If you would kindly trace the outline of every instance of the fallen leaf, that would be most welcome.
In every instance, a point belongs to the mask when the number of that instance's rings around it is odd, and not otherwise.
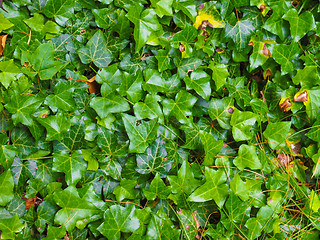
[[[88,89],[90,94],[93,93],[95,94],[99,92],[100,84],[98,84],[95,80],[95,76],[93,77],[87,81],[86,82],[87,85],[88,83],[89,87]]]
[[[0,56],[2,56],[5,46],[6,40],[8,35],[1,35],[0,38]],[[1,7],[1,3],[0,1],[0,5]]]
[[[37,199],[37,196],[35,196],[35,197],[27,199],[25,199],[26,201],[26,209],[28,209],[32,207],[32,205],[34,205]]]

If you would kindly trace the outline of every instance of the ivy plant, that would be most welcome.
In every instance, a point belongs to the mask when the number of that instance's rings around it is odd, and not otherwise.
[[[0,223],[1,239],[203,239],[320,239],[320,192],[319,188],[320,166],[320,3],[315,0],[243,0],[239,1],[177,0],[0,0]]]

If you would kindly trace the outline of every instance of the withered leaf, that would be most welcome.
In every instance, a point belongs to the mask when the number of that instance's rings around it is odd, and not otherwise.
[[[294,101],[299,102],[304,102],[308,101],[308,95],[306,90],[304,91],[300,94],[294,98]]]
[[[286,112],[290,110],[290,108],[292,105],[292,103],[291,103],[289,98],[287,98],[280,104],[279,105],[280,109],[282,112]]]
[[[5,46],[7,37],[9,35],[1,35],[0,38],[0,56],[2,56]]]

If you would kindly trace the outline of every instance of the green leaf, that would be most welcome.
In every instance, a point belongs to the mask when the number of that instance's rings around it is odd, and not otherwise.
[[[0,184],[1,182],[0,189],[0,205],[3,206],[7,205],[7,203],[11,201],[14,197],[13,191],[14,185],[13,177],[12,176],[11,171],[4,171],[0,176]]]
[[[160,18],[161,18],[165,15],[168,16],[172,16],[173,12],[172,13],[172,8],[173,0],[151,0],[151,5],[155,10],[155,11]]]
[[[136,194],[134,189],[137,183],[135,180],[127,179],[125,179],[125,178],[121,180],[120,185],[117,186],[113,191],[113,193],[116,197],[117,201],[121,201],[124,199],[134,199]]]
[[[259,41],[254,43],[252,55],[251,53],[250,58],[250,69],[251,71],[261,66],[269,59],[271,55],[266,44],[262,42]]]
[[[145,79],[145,83],[143,87],[145,91],[147,91],[151,93],[164,92],[167,90],[167,87],[165,82],[163,78],[161,77],[159,72],[153,69],[147,69],[143,72]]]
[[[208,101],[211,94],[210,80],[210,76],[205,72],[203,71],[197,70],[193,72],[192,72],[190,77],[188,77],[184,78],[187,88],[187,90],[193,89],[203,98],[207,101]]]
[[[138,154],[136,159],[137,163],[137,166],[136,171],[141,174],[147,174],[154,173],[152,174],[160,173],[162,178],[171,168],[173,160],[166,158],[167,154],[167,152],[165,148],[164,143],[161,138],[157,138],[154,142],[154,143],[149,146],[144,154]]]
[[[62,133],[67,132],[70,128],[71,125],[66,116],[60,113],[61,114],[53,115],[55,116],[50,116],[43,118],[38,118],[37,120],[41,125],[45,127],[47,132],[46,135],[46,139],[47,141],[58,140],[62,140]]]
[[[213,160],[216,155],[220,152],[223,146],[223,141],[221,140],[217,141],[211,134],[204,131],[201,131],[200,134],[201,140],[204,146],[205,153],[205,157],[203,161],[202,165],[208,166],[213,165]]]
[[[314,141],[316,142],[320,142],[320,121],[316,121],[313,125],[309,132],[305,135]]]
[[[230,123],[231,115],[234,110],[233,104],[234,100],[231,98],[226,97],[222,99],[218,99],[212,98],[210,102],[208,110],[209,114],[212,120],[217,120],[220,126],[224,129],[229,129],[231,128]]]
[[[72,185],[75,186],[80,180],[87,167],[87,163],[83,159],[81,151],[76,151],[71,154],[65,151],[60,151],[62,152],[55,152],[53,156],[53,170],[58,172],[62,172],[65,173],[65,179],[68,186]]]
[[[256,152],[256,148],[254,146],[250,146],[243,144],[242,144],[239,149],[238,156],[235,158],[233,162],[236,167],[240,170],[243,171],[244,168],[249,168],[253,170],[260,169],[262,168],[262,165],[258,157]]]
[[[307,66],[302,69],[298,69],[297,72],[297,73],[293,79],[292,80],[293,83],[297,85],[298,84],[300,84],[302,89],[309,89],[316,85],[319,85],[320,83],[320,78],[319,73],[317,67],[313,66]]]
[[[320,203],[319,196],[314,192],[316,191],[312,190],[310,196],[309,205],[313,212],[318,212],[318,211],[320,207]]]
[[[212,78],[215,82],[216,88],[218,90],[224,85],[226,84],[226,80],[229,75],[228,69],[226,65],[222,64],[217,64],[213,62],[212,61],[209,65],[209,67],[212,71]]]
[[[218,207],[222,208],[226,199],[228,195],[228,188],[226,184],[225,183],[227,178],[225,173],[223,169],[216,170],[206,167],[205,170],[205,177],[206,181],[203,185],[198,188],[188,197],[188,201],[197,202],[203,202],[211,200],[214,200]]]
[[[240,141],[249,140],[253,137],[253,133],[251,130],[253,126],[257,120],[257,116],[255,113],[249,112],[241,112],[237,110],[236,109],[232,115],[230,123],[232,127],[232,131],[234,140],[236,141]]]
[[[162,28],[158,21],[157,17],[156,12],[151,9],[147,9],[143,10],[139,5],[134,6],[136,7],[130,8],[126,16],[135,26],[134,31],[134,38],[136,43],[135,50],[137,52],[144,46],[150,37],[154,32],[162,31]]]
[[[80,197],[79,193],[74,186],[69,186],[69,187],[59,192],[54,192],[54,199],[57,204],[61,208],[55,216],[55,223],[60,225],[64,225],[69,233],[76,227],[76,225],[80,224],[84,221],[84,226],[88,223],[95,221],[102,218],[102,213],[92,202],[87,199],[83,198],[87,195]],[[88,192],[89,195],[94,193]],[[68,221],[65,220],[68,219]]]
[[[167,49],[163,49],[159,50],[157,56],[156,54],[156,58],[158,62],[158,69],[161,73],[162,72],[169,69],[173,69],[174,67],[173,61],[172,60],[169,55],[169,48]]]
[[[295,68],[293,63],[292,62],[293,59],[297,57],[301,50],[300,51],[299,47],[296,42],[292,41],[290,45],[280,44],[276,45],[273,47],[270,46],[270,50],[275,61],[281,65],[281,74],[284,75],[288,73],[293,71]]]
[[[311,30],[315,28],[315,21],[313,15],[310,11],[303,12],[303,13],[299,15],[296,9],[292,8],[287,12],[285,14],[282,18],[290,22],[290,31],[294,41],[296,42],[300,40],[303,36]]]
[[[282,18],[282,14],[281,16],[278,11],[274,11],[271,16],[272,17],[269,17],[265,23],[264,22],[263,28],[278,36],[283,41],[288,34],[288,32],[289,24]]]
[[[130,109],[128,102],[122,97],[117,94],[111,94],[106,97],[97,97],[93,98],[90,102],[90,106],[96,111],[99,116],[99,117],[103,118],[107,117],[110,113],[119,113],[127,111]]]
[[[193,22],[197,14],[195,2],[191,0],[180,0],[178,1],[174,1],[173,5],[174,9],[182,11],[185,15],[187,15]]]
[[[270,122],[267,127],[265,131],[263,133],[264,137],[268,139],[269,146],[273,149],[277,149],[285,147],[286,144],[285,141],[289,133],[290,128],[291,126],[291,122],[282,122],[272,123]]]
[[[249,197],[249,189],[247,187],[246,183],[243,181],[242,180],[239,174],[236,174],[230,183],[230,187],[233,193],[239,197],[242,201],[247,201]]]
[[[254,239],[258,238],[261,234],[263,227],[263,226],[259,220],[260,219],[255,218],[252,218],[248,219],[245,225],[249,230],[249,235],[250,239]]]
[[[14,26],[14,24],[12,24],[9,20],[4,17],[2,11],[0,14],[0,32],[2,32],[2,31],[10,28]]]
[[[109,239],[112,240],[119,240],[121,235],[121,232],[127,232],[125,233],[133,232],[139,228],[140,224],[138,217],[134,217],[135,208],[133,207],[128,207],[126,208],[119,205],[112,205],[104,214],[104,222],[98,227],[98,231]]]
[[[185,124],[191,121],[192,119],[192,114],[191,109],[197,100],[197,98],[192,95],[184,90],[180,90],[175,96],[175,100],[169,99],[165,99],[162,101],[163,109],[163,113],[167,116],[175,116],[177,119],[181,124]]]
[[[50,79],[59,71],[64,67],[64,64],[60,62],[54,60],[54,51],[55,53],[54,47],[52,42],[50,41],[51,42],[41,44],[31,56],[30,62],[32,65],[33,69],[39,76],[41,80],[46,80]]]
[[[35,110],[39,108],[43,101],[42,97],[27,95],[21,95],[16,91],[13,92],[15,93],[10,96],[10,102],[8,102],[5,106],[6,109],[12,114],[12,118],[14,125],[21,123],[25,125],[30,126],[33,124],[33,119],[31,114],[35,112]]]
[[[21,223],[19,218],[17,214],[10,218],[4,218],[0,219],[0,223],[1,237],[4,239],[16,239],[16,233],[21,232],[25,226]]]
[[[178,172],[177,176],[173,175],[170,175],[167,177],[170,183],[172,193],[178,193],[183,192],[189,195],[190,194],[200,185],[200,181],[194,178],[194,174],[192,168],[186,160],[184,160]]]
[[[148,122],[143,121],[142,120],[140,124],[137,124],[137,119],[134,117],[130,115],[126,114],[122,114],[122,119],[124,123],[130,142],[129,148],[129,152],[143,153],[147,148],[151,142],[155,139],[158,126],[156,119],[154,119]]]
[[[150,200],[155,200],[156,197],[158,197],[161,199],[166,199],[168,195],[169,195],[171,191],[170,190],[161,179],[159,174],[158,172],[152,181],[149,188],[147,188],[143,189],[143,192],[147,199],[147,200],[152,201]]]
[[[38,31],[38,32],[42,31],[42,30],[44,26],[44,16],[40,14],[34,14],[34,17],[30,18],[26,20],[23,21],[34,31]]]
[[[138,102],[142,97],[143,94],[142,85],[143,80],[141,71],[138,71],[138,72],[135,76],[131,74],[127,73],[125,73],[124,72],[122,81],[118,91],[121,96],[127,96],[128,100],[134,103]]]
[[[45,5],[45,6],[43,10],[44,14],[49,18],[53,18],[53,16],[57,20],[62,22],[65,21],[73,15],[74,11],[74,0],[65,0],[67,1],[61,0],[48,0]]]
[[[99,125],[98,130],[97,143],[100,149],[102,150],[103,154],[107,155],[111,157],[124,157],[127,155],[127,151],[128,143],[120,140],[115,133],[112,132],[104,127],[100,126]]]
[[[73,91],[74,93],[74,89],[71,85],[61,81],[59,81],[55,86],[54,90],[54,94],[48,95],[45,100],[45,104],[49,106],[53,112],[57,112],[58,109],[62,109],[66,111],[70,111],[74,109],[76,104],[74,99],[72,96]]]
[[[98,27],[102,28],[107,29],[112,26],[115,22],[116,18],[114,12],[107,8],[104,8],[100,9],[93,9],[92,12],[95,17],[95,20],[98,26]]]
[[[42,238],[46,240],[53,239],[60,239],[64,237],[66,233],[66,231],[65,227],[58,227],[50,226],[49,224],[47,231],[47,236],[48,237]]]
[[[113,56],[110,50],[108,49],[105,38],[101,30],[98,30],[90,39],[87,43],[85,47],[79,48],[78,53],[82,63],[87,64],[93,62],[96,66],[100,68],[103,67],[107,67],[111,62],[113,58]]]
[[[239,20],[241,21],[237,21],[236,25],[232,26],[229,24],[226,25],[225,34],[225,35],[227,38],[231,38],[234,42],[235,43],[238,50],[242,50],[243,49],[248,45],[249,41],[251,35],[255,29],[252,22],[248,20]]]
[[[147,119],[151,119],[158,118],[159,120],[159,122],[163,122],[163,114],[158,102],[160,102],[160,96],[153,94],[148,94],[145,98],[144,102],[140,102],[136,103],[133,107],[135,115],[137,118],[137,120]]]

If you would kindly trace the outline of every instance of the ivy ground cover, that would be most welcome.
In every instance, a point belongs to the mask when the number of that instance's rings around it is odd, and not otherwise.
[[[319,73],[320,43],[320,6],[317,0],[220,0],[216,1],[190,0],[0,0],[0,223],[1,239],[171,239],[319,239],[320,223],[319,177],[320,173],[320,77]]]

